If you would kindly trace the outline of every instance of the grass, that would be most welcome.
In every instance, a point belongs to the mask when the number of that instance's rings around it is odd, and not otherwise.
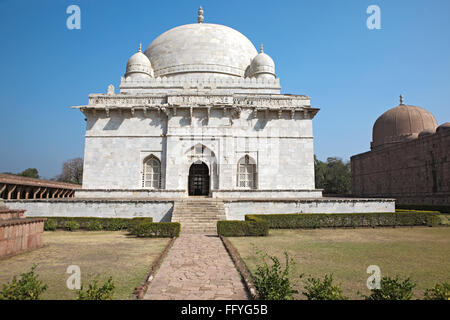
[[[238,237],[229,239],[239,252],[251,272],[256,271],[256,265],[260,262],[254,247],[277,257],[282,261],[284,251],[294,258],[296,265],[291,278],[299,292],[296,299],[306,299],[302,294],[304,279],[310,275],[323,278],[325,274],[333,273],[336,284],[340,283],[344,294],[352,299],[361,299],[357,294],[358,290],[364,294],[369,294],[366,284],[367,279],[370,275],[365,272],[369,265],[378,265],[381,269],[382,276],[394,276],[398,274],[401,278],[409,277],[417,283],[414,298],[422,298],[425,289],[433,287],[437,282],[450,281],[450,227],[410,227],[408,228],[383,228],[333,229],[291,230],[270,230],[269,237]],[[303,279],[299,280],[300,273],[306,274]]]
[[[138,238],[127,236],[126,232],[116,231],[78,231],[74,232],[60,231],[54,232],[44,232],[44,247],[0,261],[0,287],[11,280],[13,276],[30,270],[33,263],[37,263],[36,274],[48,285],[48,289],[43,295],[43,299],[59,300],[64,299],[75,299],[77,290],[69,290],[66,286],[66,282],[70,274],[66,274],[67,266],[72,265],[78,265],[81,270],[81,283],[86,283],[92,279],[98,274],[100,286],[111,275],[116,286],[114,299],[129,299],[135,288],[143,281],[153,262],[165,248],[170,239],[160,239]]]

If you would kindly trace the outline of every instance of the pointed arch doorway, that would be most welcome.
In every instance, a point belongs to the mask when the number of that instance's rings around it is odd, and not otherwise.
[[[210,175],[208,166],[204,162],[200,161],[196,161],[190,166],[188,180],[188,192],[189,196],[208,196],[210,187]]]

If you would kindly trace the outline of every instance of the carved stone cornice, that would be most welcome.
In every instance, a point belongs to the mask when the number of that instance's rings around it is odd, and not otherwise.
[[[110,111],[115,110],[121,112],[130,112],[133,117],[136,110],[142,110],[146,117],[148,110],[157,110],[159,115],[161,111],[168,116],[168,109],[172,110],[175,117],[178,109],[189,109],[189,113],[192,114],[194,109],[204,109],[208,114],[208,121],[211,114],[211,109],[221,109],[224,116],[230,111],[230,115],[235,118],[239,118],[243,109],[251,109],[254,118],[258,116],[258,111],[263,111],[266,118],[269,118],[269,112],[276,112],[278,118],[281,118],[284,111],[290,112],[290,118],[294,119],[296,112],[301,112],[303,119],[313,119],[319,110],[316,108],[311,108],[309,97],[301,95],[210,95],[206,94],[188,95],[169,95],[161,96],[129,95],[121,94],[111,95],[100,94],[89,96],[89,105],[72,107],[80,109],[84,113],[91,111],[93,115],[103,110],[109,118]]]

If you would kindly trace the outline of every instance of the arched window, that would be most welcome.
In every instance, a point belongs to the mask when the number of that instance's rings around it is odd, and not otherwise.
[[[256,166],[255,161],[246,155],[240,159],[238,163],[237,174],[237,186],[241,188],[245,188],[256,189],[256,181],[257,177]]]
[[[150,156],[144,160],[143,171],[143,188],[147,188],[158,189],[161,187],[161,164],[159,160],[155,157],[154,156]]]

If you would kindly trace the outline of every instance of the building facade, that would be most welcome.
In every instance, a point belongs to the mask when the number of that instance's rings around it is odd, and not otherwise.
[[[392,197],[400,204],[409,204],[450,205],[450,123],[445,123],[439,126],[431,113],[419,107],[405,105],[401,99],[400,105],[389,110],[377,119],[373,128],[373,140],[371,144],[371,151],[353,156],[351,159],[353,195],[361,197]]]
[[[313,119],[319,109],[311,107],[310,98],[304,95],[280,94],[280,82],[275,73],[275,62],[264,51],[262,45],[259,53],[246,37],[234,29],[221,25],[203,23],[203,11],[199,10],[198,23],[179,26],[163,33],[152,42],[143,53],[141,47],[129,60],[117,94],[111,84],[106,94],[90,94],[88,105],[76,106],[84,113],[86,120],[83,189],[76,191],[76,197],[163,198],[182,198],[192,196],[206,196],[222,198],[320,198],[323,192],[315,189],[314,174]]]

